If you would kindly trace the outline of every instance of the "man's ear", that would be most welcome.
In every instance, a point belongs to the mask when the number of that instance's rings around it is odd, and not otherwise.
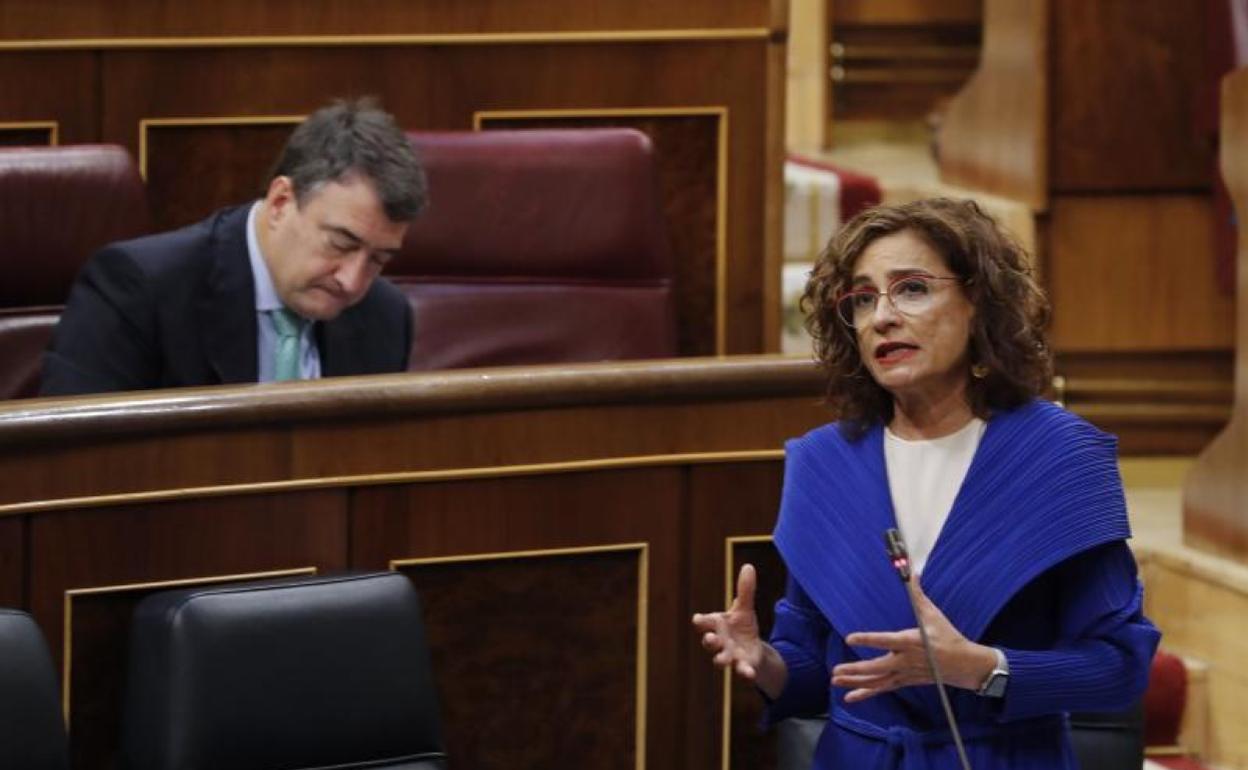
[[[264,199],[266,212],[270,223],[275,224],[292,212],[297,203],[292,180],[288,176],[278,175],[271,180]]]

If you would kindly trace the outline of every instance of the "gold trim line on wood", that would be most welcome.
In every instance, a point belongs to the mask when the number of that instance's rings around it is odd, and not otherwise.
[[[247,494],[299,491],[352,486],[373,486],[404,483],[421,483],[488,478],[498,478],[559,473],[571,473],[684,464],[710,464],[740,462],[756,462],[783,459],[783,449],[774,449],[617,457],[543,463],[354,475],[182,488],[65,498],[0,505],[0,517],[28,513],[112,505],[158,502],[175,499],[219,497]]]
[[[448,556],[420,557],[411,557],[389,560],[389,570],[396,571],[402,567],[423,565],[536,558],[643,550],[648,548],[648,542],[632,542],[618,544],[510,551],[473,553]]]
[[[72,600],[76,597],[112,593],[130,592],[156,588],[172,588],[196,585],[211,585],[231,582],[317,574],[319,568],[311,566],[284,570],[211,576],[82,588],[65,590],[63,605],[62,707],[64,723],[68,731],[70,724],[72,656]]]
[[[736,545],[773,542],[773,535],[750,535],[748,536],[730,536],[725,539],[725,593],[724,606],[729,608],[734,598],[735,579],[734,568],[734,549]],[[721,770],[731,770],[731,727],[732,675],[731,668],[723,670],[723,704],[721,728]]]
[[[641,549],[639,557],[639,587],[637,601],[638,624],[636,641],[637,649],[635,739],[635,770],[645,770],[648,698],[648,626],[649,604],[649,550],[647,542]]]
[[[49,121],[22,121],[0,122],[0,131],[17,131],[37,129],[47,129],[49,132],[49,146],[59,146],[59,121],[53,120]]]
[[[500,552],[489,552],[450,556],[395,559],[389,562],[390,571],[400,571],[403,567],[423,565],[538,558],[601,553],[619,553],[634,551],[638,552],[638,598],[637,602],[638,622],[637,638],[636,689],[637,705],[635,729],[635,769],[641,770],[645,769],[648,651],[649,542],[634,542],[617,544]]]
[[[510,120],[558,118],[647,117],[714,116],[718,119],[717,138],[715,264],[715,290],[714,305],[715,327],[715,356],[726,356],[727,290],[727,218],[729,155],[729,107],[720,105],[712,106],[677,106],[655,107],[527,109],[474,111],[473,118],[473,129],[480,132],[486,120]]]
[[[139,170],[142,180],[147,181],[148,155],[148,129],[154,127],[248,126],[263,125],[297,125],[305,119],[305,115],[288,115],[266,116],[255,116],[176,117],[154,118],[142,118],[139,122]]]
[[[222,36],[79,38],[14,40],[0,40],[0,51],[92,50],[141,49],[313,47],[433,46],[605,43],[769,40],[772,33],[767,27],[714,28],[589,31],[554,31],[481,33],[314,35]]]

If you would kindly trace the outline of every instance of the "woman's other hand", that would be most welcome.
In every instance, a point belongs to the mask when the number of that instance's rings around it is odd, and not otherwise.
[[[848,644],[885,650],[887,654],[868,660],[840,664],[833,668],[832,685],[851,689],[845,696],[846,702],[856,702],[903,687],[934,683],[927,662],[919,631],[917,627],[894,632],[856,632],[845,637]],[[917,574],[908,584],[918,610],[918,619],[926,629],[934,657],[946,684],[970,690],[977,690],[996,666],[996,654],[992,648],[970,641],[959,632],[941,611],[923,592]]]

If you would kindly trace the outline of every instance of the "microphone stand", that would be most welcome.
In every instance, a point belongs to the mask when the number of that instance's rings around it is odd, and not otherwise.
[[[919,615],[919,609],[913,594],[907,587],[906,591],[915,617],[929,670],[934,680],[945,716],[950,729],[963,770],[971,770],[960,732],[947,695],[941,674],[934,657],[925,627]],[[906,547],[899,530],[891,527],[885,534],[885,543],[888,554],[903,584],[908,584],[911,578],[911,574]]]

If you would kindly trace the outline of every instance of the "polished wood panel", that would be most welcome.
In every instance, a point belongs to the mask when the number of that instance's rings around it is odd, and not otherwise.
[[[724,767],[722,751],[725,734],[724,709],[724,677],[710,663],[689,620],[693,612],[719,611],[725,607],[727,583],[735,581],[735,564],[727,564],[731,538],[755,538],[769,535],[774,526],[781,491],[782,461],[778,458],[772,462],[738,463],[699,467],[690,471],[689,547],[690,579],[688,605],[684,614],[685,632],[682,649],[690,661],[688,685],[684,697],[688,733],[684,767]],[[766,586],[784,577],[768,566],[769,562],[755,564]],[[733,709],[754,707],[757,716],[757,695],[748,694],[733,701]],[[748,737],[756,728],[750,726],[738,747],[754,754],[754,746]]]
[[[1214,145],[1199,133],[1196,100],[1207,77],[1206,3],[1185,4],[1164,0],[1138,0],[1134,2],[1087,2],[1083,0],[1052,0],[1055,23],[1052,57],[1052,188],[1057,191],[1086,191],[1208,189],[1214,168]]]
[[[1228,354],[1235,338],[1231,289],[1219,280],[1218,212],[1210,187],[1212,138],[1199,132],[1205,69],[1206,8],[1152,0],[1142,3],[1087,3],[1076,0],[987,0],[984,50],[979,71],[951,106],[940,134],[942,180],[1018,200],[1034,210],[1038,239],[1037,268],[1053,303],[1052,345],[1060,361],[1079,356],[1089,377],[1114,379],[1126,356],[1152,361],[1129,369],[1185,392],[1190,368],[1168,366],[1186,355],[1214,361]],[[1124,433],[1123,450],[1153,452],[1166,445],[1196,449],[1222,419],[1222,402],[1163,405],[1153,413],[1160,421],[1150,427],[1136,422]],[[1098,402],[1085,410],[1094,421],[1117,422],[1130,406]],[[1229,382],[1227,369],[1214,366],[1211,377]]]
[[[71,510],[32,517],[30,540],[31,609],[46,633],[55,658],[61,659],[64,596],[68,590],[315,566],[323,570],[346,568],[346,491],[340,490],[292,491],[277,495],[237,495],[221,500],[201,496],[155,504],[126,504],[88,510]]]
[[[434,590],[435,618],[430,621],[430,640],[439,681],[455,682],[456,692],[442,691],[452,756],[474,767],[552,766],[561,753],[583,767],[631,767],[638,652],[633,647],[639,586],[627,587],[637,573],[637,552],[608,556],[592,552],[573,557],[535,557],[536,562],[507,560],[505,554],[532,550],[585,549],[631,543],[646,543],[648,624],[643,691],[657,694],[645,699],[645,739],[650,748],[648,767],[676,767],[666,749],[677,741],[675,704],[667,694],[680,669],[670,651],[683,627],[679,611],[683,472],[665,467],[381,487],[357,491],[353,505],[352,562],[356,567],[383,568],[392,561],[466,554],[504,554],[501,566],[477,557],[457,567],[401,566],[421,591]],[[525,679],[497,681],[498,666],[486,666],[485,661],[505,661],[504,669],[531,672]],[[601,700],[591,715],[569,713],[580,697]],[[499,582],[542,586],[527,592],[528,606]],[[466,569],[472,574],[455,593],[447,583]],[[481,633],[488,628],[511,629],[505,633]],[[601,567],[611,579],[595,577]]]
[[[1234,328],[1236,333],[1234,410],[1229,424],[1199,457],[1186,479],[1183,498],[1184,540],[1189,545],[1244,560],[1248,559],[1248,498],[1244,470],[1248,465],[1248,299],[1248,230],[1240,224],[1237,251],[1239,305]],[[1237,220],[1241,223],[1248,221],[1248,70],[1241,67],[1222,81],[1222,141],[1220,155],[1222,174],[1234,203]]]
[[[3,41],[150,37],[294,35],[325,35],[433,33],[549,31],[764,27],[769,23],[768,4],[752,0],[689,0],[677,4],[659,0],[587,3],[569,0],[430,0],[414,3],[404,0],[322,0],[313,6],[298,0],[269,0],[261,10],[247,0],[221,0],[217,2],[171,2],[167,0],[72,0],[58,4],[57,14],[33,2],[0,4],[0,28]]]
[[[1048,230],[1049,254],[1046,277],[1055,310],[1051,338],[1058,351],[1114,350],[1178,350],[1225,349],[1234,343],[1234,299],[1218,286],[1213,257],[1212,209],[1208,196],[1151,195],[1147,196],[1061,196],[1054,199]]]
[[[26,521],[23,517],[0,518],[0,607],[16,608],[26,605],[25,593],[26,589],[25,580],[25,543]]]
[[[93,53],[59,51],[31,53],[0,52],[0,81],[5,85],[0,91],[0,124],[14,122],[53,121],[58,124],[58,144],[99,142],[99,67],[97,58]],[[0,29],[6,29],[4,23],[0,21]],[[28,134],[33,140],[39,138]]]
[[[20,123],[8,124],[0,123],[0,147],[49,146],[56,145],[56,125],[53,121],[47,125],[41,125],[34,123]]]
[[[675,260],[675,293],[679,352],[683,355],[709,355],[717,353],[719,307],[721,262],[727,263],[726,245],[719,242],[721,219],[727,213],[718,211],[719,187],[727,184],[728,168],[721,168],[721,150],[726,158],[727,148],[721,146],[721,138],[727,138],[727,113],[679,114],[647,114],[642,107],[635,112],[593,117],[569,115],[482,115],[481,128],[517,128],[630,126],[647,134],[653,143],[660,198],[668,238]]]
[[[983,43],[980,67],[960,93],[951,101],[944,116],[939,139],[939,164],[942,181],[1026,202],[1033,210],[1042,211],[1047,207],[1049,150],[1049,52],[1048,47],[1050,0],[985,0]]]
[[[756,687],[734,675],[730,680],[730,717],[726,726],[730,760],[729,767],[735,770],[775,768],[777,764],[775,731],[763,729],[764,703]],[[726,585],[735,596],[735,579],[728,581],[730,575],[735,576],[743,564],[753,564],[759,577],[756,594],[756,607],[760,629],[769,636],[775,620],[775,604],[784,594],[787,570],[779,553],[769,540],[730,541],[731,562],[725,575]]]
[[[439,697],[447,754],[464,767],[487,768],[574,766],[584,768],[632,768],[644,766],[638,717],[647,704],[638,701],[638,680],[645,675],[645,658],[638,646],[639,634],[645,636],[644,593],[645,548],[592,552],[540,554],[518,558],[502,555],[400,567],[420,592],[435,679],[442,684]]]
[[[152,229],[158,231],[172,229],[196,222],[212,211],[225,205],[238,204],[263,196],[267,189],[268,173],[290,134],[291,123],[258,123],[241,116],[235,124],[221,125],[188,121],[182,124],[146,125],[142,127],[140,161],[147,185],[149,199],[155,202]]]
[[[66,445],[56,445],[36,440],[26,445],[22,454],[0,452],[0,500],[54,500],[69,497],[115,494],[143,488],[168,488],[207,487],[228,483],[253,483],[287,475],[291,449],[281,432],[236,431],[217,435],[183,435],[174,440],[153,435],[120,442],[102,439]],[[243,464],[237,460],[244,457],[251,458]]]
[[[837,22],[883,25],[948,24],[965,24],[978,22],[983,17],[982,0],[826,0],[831,7],[832,18]]]

